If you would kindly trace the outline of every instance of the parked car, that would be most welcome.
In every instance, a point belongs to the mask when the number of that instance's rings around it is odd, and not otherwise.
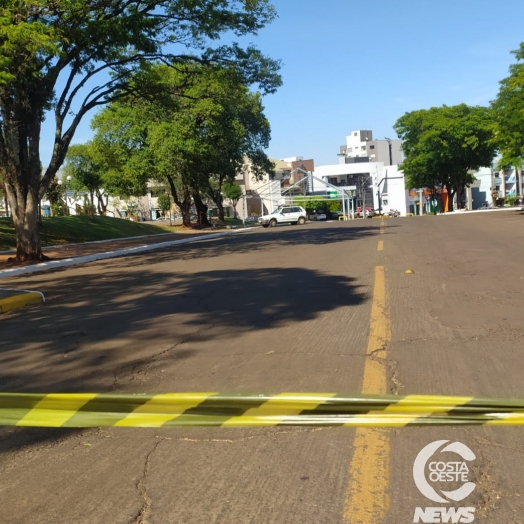
[[[280,223],[287,223],[303,225],[307,219],[307,213],[301,206],[280,206],[270,214],[259,217],[258,222],[264,227],[274,227]]]
[[[391,209],[387,210],[382,210],[382,215],[392,217],[396,217],[400,216],[400,211],[394,209]],[[375,214],[379,214],[377,210],[376,209]]]
[[[314,210],[310,215],[310,220],[316,221],[323,220],[327,220],[327,215],[324,211],[320,210]]]
[[[365,211],[367,219],[368,218],[370,218],[374,216],[375,214],[374,210],[370,207],[366,207],[366,211]],[[362,218],[362,208],[360,207],[358,207],[356,212],[356,216],[360,218],[361,216]]]

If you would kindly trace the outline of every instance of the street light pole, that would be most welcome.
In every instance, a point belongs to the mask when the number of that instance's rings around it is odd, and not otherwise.
[[[67,188],[71,181],[72,178],[69,174],[66,178],[66,182],[64,184],[62,179],[58,179],[57,183],[63,192],[65,207],[63,211],[64,216],[69,216],[68,198],[67,195]]]
[[[246,206],[245,195],[246,197],[245,193],[242,194],[243,206],[243,227],[245,228],[246,210]]]

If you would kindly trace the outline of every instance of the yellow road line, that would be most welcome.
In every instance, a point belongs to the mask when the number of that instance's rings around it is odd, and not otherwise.
[[[389,481],[389,456],[390,448],[389,433],[388,429],[359,427],[356,431],[354,443],[354,453],[349,470],[350,478],[346,496],[343,518],[344,523],[357,524],[376,524],[384,522],[389,507],[389,496],[387,492]],[[363,394],[384,394],[387,388],[386,367],[386,345],[391,339],[389,312],[387,304],[384,267],[379,266],[375,268],[375,279],[371,312],[370,326],[362,390]]]
[[[384,249],[384,242],[382,241],[378,241],[378,242],[377,250],[379,251],[383,251]]]

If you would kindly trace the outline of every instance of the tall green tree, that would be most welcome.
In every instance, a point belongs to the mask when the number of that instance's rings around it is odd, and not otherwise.
[[[246,169],[246,159],[252,177],[259,180],[265,173],[273,174],[273,165],[264,151],[269,145],[271,131],[269,122],[264,114],[261,94],[250,92],[235,72],[230,70],[215,70],[207,68],[205,73],[200,73],[198,81],[184,91],[185,98],[181,100],[181,108],[173,122],[177,127],[181,127],[186,138],[185,145],[184,158],[189,161],[190,175],[194,187],[211,198],[217,207],[219,220],[224,220],[223,191],[224,183],[233,183],[237,175]]]
[[[222,188],[224,183],[234,181],[235,176],[245,168],[245,160],[249,161],[252,176],[260,177],[262,172],[272,172],[272,164],[263,150],[269,145],[270,126],[264,114],[260,93],[250,92],[234,69],[199,66],[192,71],[195,75],[188,81],[186,75],[165,67],[160,67],[150,71],[149,85],[159,81],[164,96],[151,100],[143,98],[114,102],[94,118],[95,141],[100,149],[106,151],[105,156],[124,177],[135,180],[139,190],[151,178],[167,183],[175,203],[180,209],[184,225],[191,227],[190,210],[194,200],[202,225],[207,222],[205,197],[212,198],[219,210],[219,218],[224,218]]]
[[[46,193],[46,197],[50,204],[52,216],[56,216],[63,215],[67,213],[66,208],[66,203],[64,199],[64,191],[62,186],[58,179],[54,179],[48,187]]]
[[[169,212],[170,225],[171,223],[171,212],[170,214],[171,206],[171,199],[169,194],[165,193],[161,193],[158,197],[157,200],[158,206],[159,208],[162,212],[165,218],[167,212]]]
[[[491,109],[483,107],[462,105],[435,107],[426,110],[419,110],[407,113],[396,121],[394,128],[403,142],[402,146],[405,158],[402,167],[407,177],[411,187],[446,188],[450,205],[456,193],[459,206],[465,187],[473,182],[471,171],[490,165],[496,152],[493,140],[494,128]]]
[[[99,214],[104,215],[106,214],[108,196],[104,190],[104,175],[103,168],[99,162],[97,157],[97,153],[91,142],[88,143],[71,145],[68,151],[64,168],[65,175],[71,177],[71,185],[72,189],[81,190],[88,190],[90,197],[90,214],[93,218],[95,208],[94,201],[95,194],[97,197],[97,205]]]
[[[256,82],[264,92],[271,92],[278,83],[278,63],[265,57],[254,46],[242,47],[238,44],[222,45],[218,42],[221,36],[254,34],[275,18],[275,12],[268,0],[113,0],[109,1],[81,0],[4,0],[0,7],[0,161],[17,237],[17,260],[43,259],[37,225],[38,204],[62,163],[78,125],[88,112],[99,106],[118,99],[141,86],[128,82],[137,68],[151,62],[163,62],[182,69],[187,63],[224,64],[235,66],[247,86]],[[54,119],[55,128],[53,153],[48,167],[42,173],[39,153],[42,121],[46,115]]]
[[[509,70],[510,75],[501,81],[497,97],[492,103],[495,125],[495,142],[502,157],[499,163],[499,167],[504,168],[514,165],[517,176],[517,196],[523,197],[522,167],[524,160],[524,42],[519,49],[512,52],[517,59],[516,63],[511,65]]]
[[[225,198],[229,200],[233,208],[234,212],[234,219],[237,215],[236,207],[239,201],[243,194],[241,186],[235,181],[231,182],[226,182],[223,186],[222,192]]]

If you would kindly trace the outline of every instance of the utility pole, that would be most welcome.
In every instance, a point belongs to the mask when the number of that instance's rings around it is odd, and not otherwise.
[[[362,189],[361,187],[362,195],[362,216],[365,220],[366,216],[365,195],[365,176],[363,176],[362,179]]]

